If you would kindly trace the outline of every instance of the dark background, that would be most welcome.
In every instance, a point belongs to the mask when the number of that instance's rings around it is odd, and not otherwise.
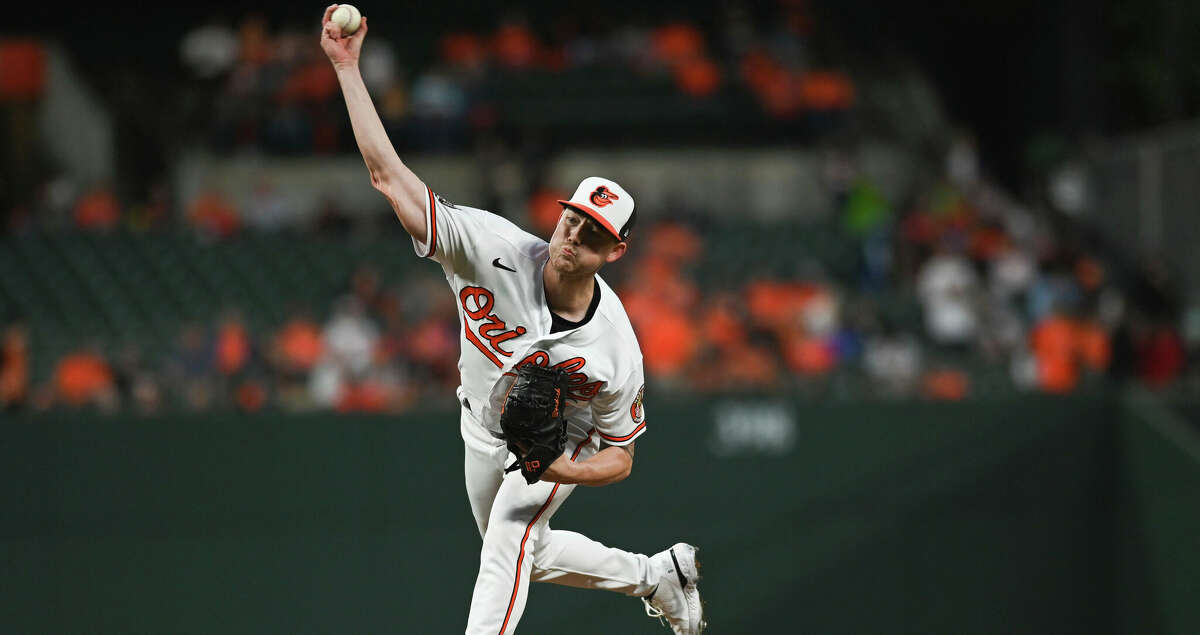
[[[1029,144],[1046,137],[1065,145],[1093,136],[1131,132],[1200,114],[1200,4],[1181,0],[1049,0],[984,0],[969,3],[836,1],[809,3],[821,45],[864,66],[915,61],[934,82],[952,119],[975,133],[989,171],[1005,185],[1017,189],[1028,166]],[[146,81],[167,80],[184,72],[175,53],[182,34],[207,18],[222,17],[235,20],[252,13],[264,14],[272,26],[313,24],[314,34],[324,4],[303,5],[267,0],[249,8],[191,3],[181,5],[129,3],[72,7],[68,12],[37,3],[11,13],[0,27],[0,35],[32,35],[58,38],[73,51],[84,52],[75,58],[97,72],[91,75],[100,87],[114,67],[133,69]],[[359,7],[378,29],[415,56],[432,55],[437,38],[448,29],[485,30],[505,15],[526,15],[542,33],[553,31],[554,17],[566,12],[558,2],[507,2],[501,6],[452,0],[434,3],[384,3]],[[610,1],[591,9],[574,7],[568,12],[595,17],[586,27],[602,28],[607,15],[623,21],[683,17],[710,23],[724,6],[741,4],[768,21],[775,3],[663,2],[648,6],[640,2]]]

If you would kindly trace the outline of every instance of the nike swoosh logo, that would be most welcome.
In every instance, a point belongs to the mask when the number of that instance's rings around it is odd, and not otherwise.
[[[497,268],[506,270],[512,272],[516,273],[516,270],[506,266],[501,263],[499,258],[493,259],[492,265]]]

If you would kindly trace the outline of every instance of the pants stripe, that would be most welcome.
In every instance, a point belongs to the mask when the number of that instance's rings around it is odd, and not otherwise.
[[[527,526],[521,541],[516,567],[515,579],[512,593],[504,621],[499,632],[500,635],[504,634],[518,595],[520,583],[521,567],[525,553],[525,546],[532,528],[551,503],[561,484],[555,485],[546,501],[534,516]],[[590,439],[593,429],[579,444],[573,453],[570,460],[574,461]]]

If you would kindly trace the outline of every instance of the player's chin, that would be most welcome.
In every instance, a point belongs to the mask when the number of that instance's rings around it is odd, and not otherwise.
[[[555,269],[561,273],[574,273],[579,267],[578,262],[572,257],[566,254],[560,253],[553,261]]]

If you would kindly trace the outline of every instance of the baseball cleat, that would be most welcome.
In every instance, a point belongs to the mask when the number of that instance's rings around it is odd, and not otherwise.
[[[643,599],[647,615],[658,619],[678,635],[699,635],[707,625],[703,618],[703,609],[697,585],[699,575],[696,548],[685,543],[677,543],[667,550],[651,556],[651,560],[657,563],[663,571],[655,591]]]

